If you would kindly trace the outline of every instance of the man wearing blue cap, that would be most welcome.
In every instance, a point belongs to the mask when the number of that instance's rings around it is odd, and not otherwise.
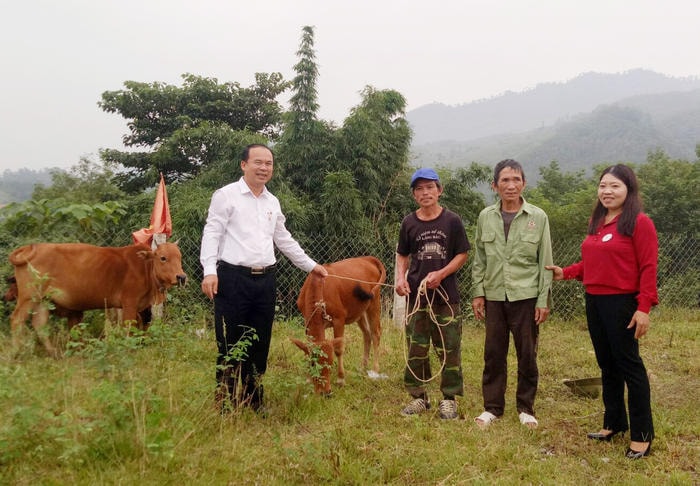
[[[457,286],[456,273],[466,262],[470,245],[460,216],[439,205],[439,198],[443,191],[438,175],[432,168],[420,168],[412,175],[410,187],[419,208],[405,217],[402,221],[397,248],[397,264],[396,293],[401,296],[408,296],[407,325],[406,329],[408,357],[404,378],[405,387],[413,400],[400,411],[403,416],[410,416],[424,412],[431,407],[426,391],[426,384],[432,378],[428,353],[431,341],[441,363],[441,380],[440,387],[443,397],[439,404],[439,414],[442,419],[456,419],[458,415],[455,397],[463,395],[463,380],[461,362],[461,348],[462,326],[458,318],[460,297]]]

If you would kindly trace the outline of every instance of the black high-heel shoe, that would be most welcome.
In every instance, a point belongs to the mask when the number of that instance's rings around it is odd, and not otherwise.
[[[608,433],[595,432],[587,434],[587,438],[593,440],[603,441],[610,442],[614,436],[620,433],[625,433],[621,430],[616,431],[612,431]]]
[[[636,451],[628,447],[624,457],[634,460],[643,458],[650,455],[651,451],[651,443],[650,441],[647,447],[644,451]]]

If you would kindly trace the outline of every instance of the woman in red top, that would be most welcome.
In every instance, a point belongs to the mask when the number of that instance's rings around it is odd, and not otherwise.
[[[602,378],[603,399],[605,410],[603,425],[599,432],[587,434],[589,439],[609,441],[615,435],[628,430],[628,419],[624,401],[625,385],[628,391],[629,423],[631,442],[625,457],[636,459],[649,455],[654,434],[650,402],[650,388],[646,370],[639,352],[638,340],[648,332],[650,308],[658,303],[656,279],[657,275],[658,241],[654,224],[643,211],[636,176],[630,167],[620,164],[604,169],[599,182],[596,202],[588,228],[588,234],[581,246],[581,261],[564,268],[549,265],[554,280],[575,279],[582,281],[586,291],[585,299],[588,327]]]

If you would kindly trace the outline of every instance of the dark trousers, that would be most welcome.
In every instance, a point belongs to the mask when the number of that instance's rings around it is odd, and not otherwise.
[[[512,302],[492,301],[486,300],[486,322],[484,354],[484,368],[482,378],[482,390],[484,401],[484,410],[490,412],[499,417],[503,415],[505,406],[505,396],[507,381],[507,359],[510,337],[512,332],[517,357],[518,377],[516,395],[516,403],[517,411],[534,415],[534,404],[538,383],[537,353],[539,328],[535,321],[535,312],[536,298]]]
[[[628,431],[628,420],[625,405],[625,385],[627,386],[629,415],[629,426],[631,433],[631,441],[650,442],[654,436],[650,399],[650,387],[646,370],[639,352],[638,340],[634,338],[635,329],[626,329],[637,308],[637,302],[634,294],[603,295],[594,295],[586,294],[586,312],[589,332],[598,364],[601,370],[602,394],[605,409],[603,427],[608,430],[619,431]]]
[[[276,286],[274,273],[254,275],[232,267],[220,265],[217,270],[218,278],[218,292],[215,297],[215,330],[218,350],[216,368],[216,380],[219,387],[223,387],[234,403],[243,403],[257,409],[262,405],[263,397],[262,376],[266,371],[275,307]],[[239,379],[241,388],[240,394],[238,390]]]

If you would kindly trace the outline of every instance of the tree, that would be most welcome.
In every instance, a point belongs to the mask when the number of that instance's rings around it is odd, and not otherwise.
[[[339,143],[335,170],[346,170],[352,174],[362,195],[363,212],[370,220],[375,231],[379,230],[390,214],[395,218],[399,216],[392,211],[397,208],[392,201],[397,189],[406,186],[409,169],[408,158],[411,136],[411,131],[405,116],[406,100],[401,94],[393,90],[378,90],[368,85],[362,92],[362,99],[359,106],[354,107],[339,132]]]
[[[0,209],[0,224],[18,240],[74,241],[91,242],[103,241],[104,234],[120,223],[120,219],[128,212],[125,205],[118,201],[109,201],[92,204],[70,202],[62,198],[55,199],[34,199],[18,203],[12,203]]]
[[[475,227],[480,211],[486,206],[484,195],[476,189],[481,184],[488,183],[492,176],[490,167],[482,164],[472,163],[469,167],[456,169],[450,172],[443,168],[439,171],[443,185],[445,189],[441,198],[441,202],[444,206],[461,215],[465,228]]]
[[[585,169],[570,173],[562,173],[558,161],[551,161],[549,166],[539,168],[540,179],[537,185],[539,192],[552,203],[564,202],[569,193],[582,189],[587,188],[589,184],[585,177]]]
[[[267,74],[257,73],[255,85],[243,89],[237,82],[220,83],[214,78],[206,78],[188,74],[183,75],[183,87],[178,87],[159,82],[149,83],[126,81],[124,90],[104,92],[98,105],[106,112],[119,114],[128,120],[129,134],[122,137],[125,146],[148,148],[146,152],[125,152],[113,149],[103,150],[100,155],[105,160],[122,164],[126,169],[119,177],[120,186],[132,192],[148,187],[160,171],[171,181],[182,181],[195,177],[202,169],[221,157],[230,156],[235,140],[235,132],[261,134],[269,139],[277,138],[282,110],[276,98],[290,86],[279,73]]]
[[[547,213],[550,223],[550,230],[552,238],[558,244],[565,241],[579,241],[585,237],[587,225],[596,196],[597,179],[586,179],[583,170],[563,174],[557,161],[552,161],[548,167],[541,167],[539,171],[541,178],[535,188],[531,187],[526,188],[525,195],[528,201],[539,206]],[[594,173],[599,174],[602,170],[595,168]]]
[[[297,74],[292,82],[293,90],[294,93],[290,99],[290,114],[294,124],[302,126],[316,120],[318,108],[316,83],[319,75],[318,68],[315,62],[314,37],[314,31],[312,26],[305,26],[302,30],[302,38],[299,49],[296,54],[300,57],[294,69]]]
[[[637,171],[640,182],[640,189],[645,205],[645,212],[652,218],[658,231],[662,233],[697,233],[700,229],[700,209],[698,205],[697,188],[700,184],[700,161],[690,162],[682,160],[671,160],[662,150],[649,152],[646,164],[641,165]]]
[[[313,27],[305,26],[302,30],[302,37],[297,55],[299,59],[294,68],[296,75],[292,81],[292,93],[289,111],[285,114],[282,134],[276,147],[277,159],[281,161],[280,176],[288,181],[291,186],[299,188],[308,195],[318,191],[323,184],[323,180],[332,158],[334,141],[332,125],[317,119],[317,112],[319,108],[316,85],[319,73],[315,60],[314,39]]]

